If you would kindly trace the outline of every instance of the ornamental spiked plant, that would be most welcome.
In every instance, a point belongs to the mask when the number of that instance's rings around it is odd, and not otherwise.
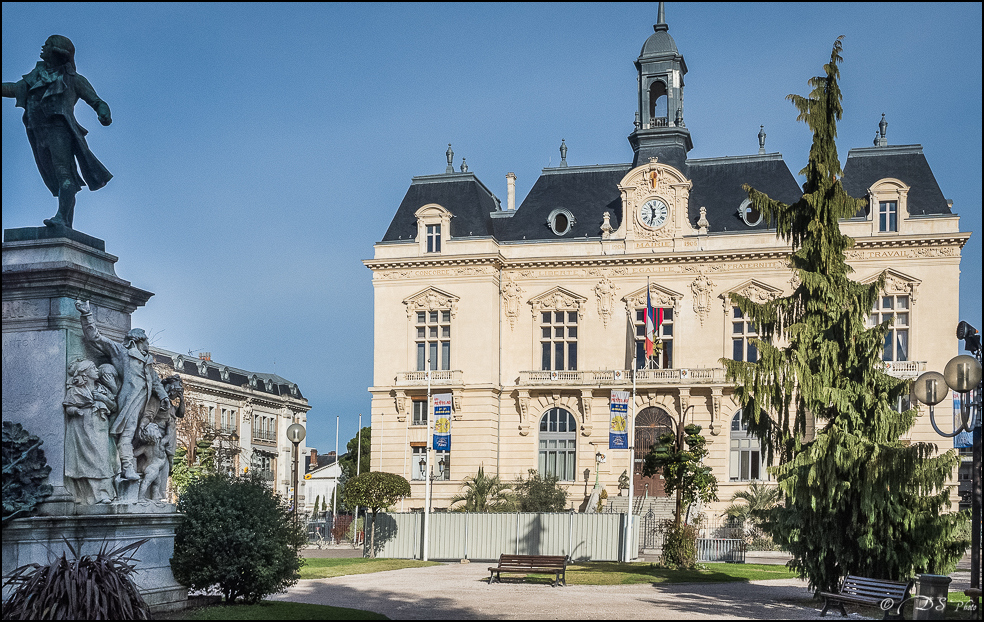
[[[959,460],[953,450],[937,456],[933,443],[907,443],[899,440],[915,423],[916,409],[899,412],[893,407],[909,392],[908,382],[885,374],[880,360],[889,323],[869,328],[865,322],[884,284],[884,275],[869,285],[852,281],[844,253],[855,241],[840,232],[838,221],[866,209],[867,201],[849,196],[841,185],[842,172],[836,150],[836,123],[842,117],[841,92],[838,83],[843,37],[837,38],[823,75],[810,79],[810,96],[787,96],[814,134],[808,165],[799,173],[806,178],[800,200],[787,206],[746,185],[745,189],[757,209],[776,226],[777,236],[792,245],[790,262],[799,282],[792,295],[759,305],[737,294],[730,298],[758,326],[760,359],[755,364],[722,359],[749,428],[762,442],[783,495],[783,505],[759,514],[773,540],[794,555],[790,565],[818,591],[835,591],[840,577],[851,574],[899,581],[919,572],[944,573],[953,567],[968,543],[953,541],[954,529],[967,517],[947,512],[950,491],[944,482]],[[813,439],[806,436],[812,420],[816,425]]]

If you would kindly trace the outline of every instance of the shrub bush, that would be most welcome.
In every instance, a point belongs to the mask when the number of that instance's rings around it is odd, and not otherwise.
[[[697,547],[696,543],[699,533],[698,525],[681,523],[677,526],[673,520],[668,520],[663,522],[664,542],[660,562],[663,567],[678,569],[697,569]]]
[[[230,604],[241,598],[248,603],[256,603],[266,595],[284,591],[297,581],[302,560],[297,552],[306,542],[306,530],[296,522],[287,502],[272,492],[258,473],[249,473],[238,477],[221,474],[211,474],[191,482],[179,499],[178,510],[185,514],[185,519],[176,531],[174,555],[170,563],[176,580],[193,589],[209,591],[218,589]]]
[[[15,569],[6,583],[11,586],[17,586],[3,606],[3,620],[76,620],[93,619],[150,620],[149,609],[130,576],[134,573],[133,553],[148,540],[144,539],[108,552],[105,543],[96,555],[79,556],[78,551],[66,540],[72,559],[65,554],[48,565],[33,563]]]

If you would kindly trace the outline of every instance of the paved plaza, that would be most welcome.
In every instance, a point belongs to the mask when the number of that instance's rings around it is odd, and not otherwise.
[[[392,619],[785,619],[843,619],[839,614],[820,618],[818,601],[813,600],[804,580],[786,579],[726,583],[652,584],[605,586],[574,585],[555,588],[548,585],[523,583],[516,578],[489,585],[487,568],[495,562],[447,563],[437,566],[301,581],[286,593],[269,598],[273,599],[363,609],[383,614]],[[305,557],[361,557],[361,550],[342,546],[324,550],[310,549],[304,551]],[[969,556],[965,556],[952,575],[951,592],[969,588]],[[749,562],[783,564],[785,560],[782,555],[761,553]],[[851,619],[866,619],[852,612]]]
[[[302,580],[285,594],[272,597],[276,599],[370,610],[395,619],[798,619],[819,619],[818,610],[803,580],[771,580],[751,582],[654,585],[581,586],[555,587],[509,580],[503,583],[487,584],[489,562],[475,562],[469,564],[451,563],[438,566],[390,571],[364,575],[351,575],[329,579]]]

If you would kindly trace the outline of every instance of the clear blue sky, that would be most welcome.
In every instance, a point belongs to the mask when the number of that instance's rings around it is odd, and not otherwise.
[[[2,3],[2,80],[15,81],[34,67],[45,38],[62,33],[75,42],[77,67],[112,109],[114,124],[106,129],[81,101],[76,112],[95,154],[115,176],[104,189],[79,193],[75,228],[105,240],[119,276],[156,295],[132,317],[161,347],[180,352],[209,350],[216,361],[253,371],[274,372],[297,383],[310,402],[308,443],[326,452],[334,447],[335,415],[341,415],[341,443],[355,435],[359,412],[368,426],[373,342],[371,273],[365,266],[414,176],[444,172],[447,143],[504,202],[506,172],[516,172],[519,204],[543,167],[558,163],[560,140],[566,139],[571,165],[631,162],[629,141],[636,104],[635,61],[656,20],[657,4],[204,4]],[[804,166],[812,137],[784,96],[809,93],[807,79],[820,73],[836,36],[845,35],[842,71],[845,117],[838,129],[841,162],[850,148],[870,146],[882,112],[887,115],[889,144],[922,144],[940,186],[972,238],[962,253],[961,317],[981,327],[981,4],[668,3],[667,22],[687,65],[685,109],[696,158],[756,153],[759,125],[768,133],[767,150],[781,152],[794,175]],[[18,110],[9,99],[3,102],[2,228],[38,226],[57,210],[36,169]]]

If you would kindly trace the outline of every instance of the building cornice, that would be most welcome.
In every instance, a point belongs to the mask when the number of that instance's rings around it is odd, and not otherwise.
[[[508,258],[500,254],[463,255],[438,257],[413,257],[364,260],[363,264],[378,274],[385,271],[432,270],[470,268],[484,268],[486,273],[492,270],[513,270],[560,267],[574,267],[591,268],[666,265],[691,266],[697,264],[715,264],[732,261],[766,261],[785,260],[791,253],[789,247],[770,247],[766,248],[740,248],[704,251],[673,251],[662,253],[611,254],[605,255]],[[856,238],[854,246],[846,252],[848,259],[858,259],[857,254],[866,251],[896,251],[899,257],[912,255],[909,251],[916,251],[916,255],[927,257],[957,256],[972,234],[964,232],[956,232],[945,234],[923,234],[882,237]],[[939,249],[937,253],[927,252],[934,248]]]

